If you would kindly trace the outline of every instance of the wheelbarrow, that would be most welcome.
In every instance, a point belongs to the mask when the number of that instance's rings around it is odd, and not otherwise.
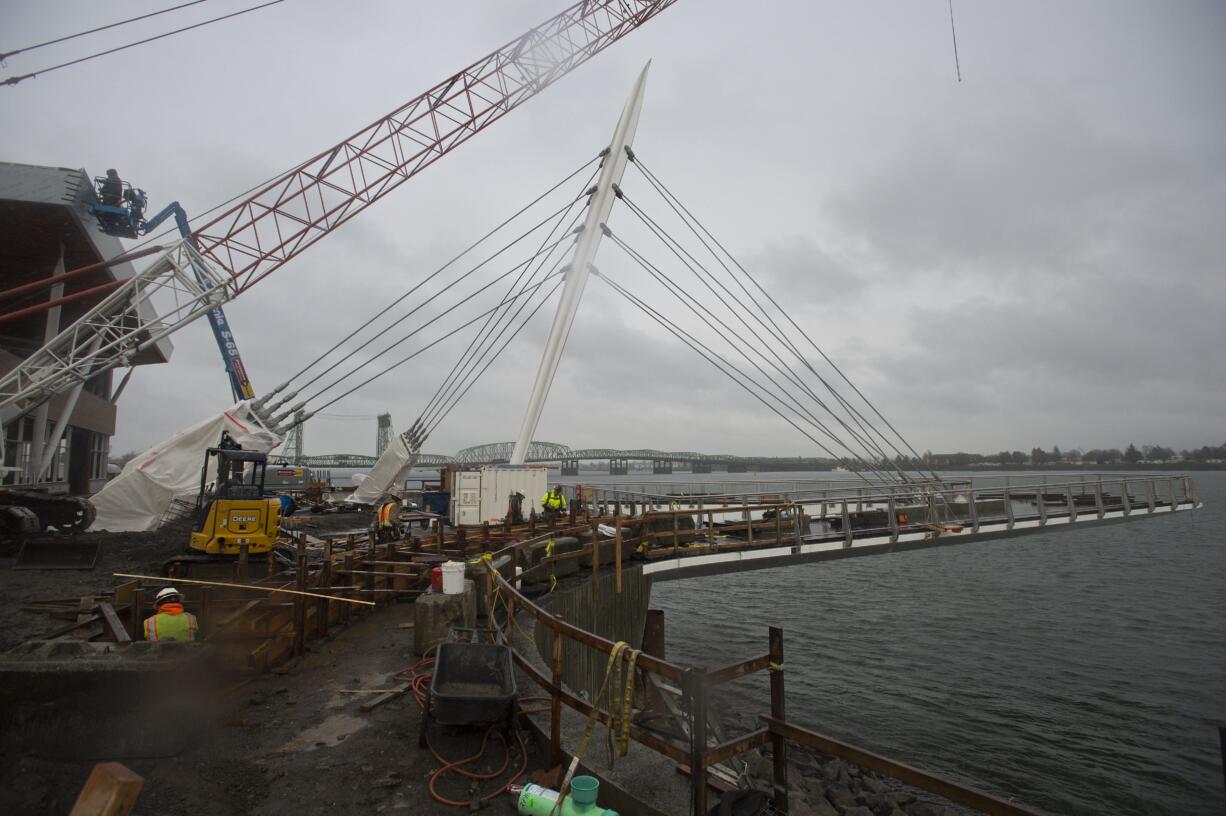
[[[419,745],[426,748],[426,735],[430,722],[451,726],[502,725],[504,735],[510,737],[517,691],[510,648],[498,630],[451,628],[446,641],[438,646],[429,692],[424,709],[419,737]]]

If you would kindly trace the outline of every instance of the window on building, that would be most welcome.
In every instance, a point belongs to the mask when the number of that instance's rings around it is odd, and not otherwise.
[[[92,433],[90,451],[91,459],[90,478],[96,480],[106,478],[109,455],[109,437],[100,433]]]

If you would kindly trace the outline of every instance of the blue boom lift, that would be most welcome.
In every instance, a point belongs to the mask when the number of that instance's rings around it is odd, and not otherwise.
[[[113,236],[133,239],[148,234],[173,215],[182,236],[195,247],[186,213],[177,201],[172,202],[151,218],[144,217],[147,200],[146,192],[122,180],[112,168],[105,176],[95,177],[95,199],[91,207],[103,232]],[[254,392],[240,355],[235,339],[222,308],[217,306],[207,314],[226,369],[234,397],[238,401],[253,398]]]

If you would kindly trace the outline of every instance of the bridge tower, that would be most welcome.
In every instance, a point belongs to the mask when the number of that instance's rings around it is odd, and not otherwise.
[[[691,472],[695,474],[708,474],[712,473],[712,464],[708,461],[698,461],[696,460],[692,462],[691,468]]]
[[[384,413],[377,416],[376,458],[382,455],[385,451],[391,442],[394,432],[390,413]]]
[[[561,461],[560,474],[564,476],[576,476],[579,472],[579,460],[576,458],[563,458]]]
[[[639,118],[648,70],[650,66],[650,60],[640,74],[624,107],[601,166],[599,177],[588,202],[585,220],[576,242],[571,261],[566,270],[558,307],[537,373],[522,426],[510,459],[512,465],[522,465],[528,457],[529,447],[538,426],[540,417],[596,255],[605,224],[615,200],[615,189],[621,181],[628,159],[626,148],[631,146]]]
[[[609,459],[609,475],[628,475],[629,469],[629,464],[627,458],[618,457]]]
[[[287,434],[282,447],[282,455],[289,459],[291,463],[300,464],[303,458],[303,443],[305,411],[300,410],[294,413],[294,423]]]
[[[674,464],[672,460],[662,459],[656,459],[652,461],[652,472],[656,475],[668,475],[673,473],[673,468]]]

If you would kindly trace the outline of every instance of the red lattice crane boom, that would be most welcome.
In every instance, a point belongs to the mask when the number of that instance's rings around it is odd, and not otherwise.
[[[319,153],[197,229],[194,234],[202,254],[232,275],[234,295],[247,289],[324,236],[569,72],[670,6],[678,0],[606,0],[602,2],[580,2],[438,84],[330,149]]]
[[[0,379],[0,425],[6,424],[56,395],[76,387],[94,374],[131,361],[135,353],[237,296],[395,188],[577,67],[677,2],[673,0],[582,0],[506,45],[468,66],[336,145],[325,150],[263,186],[204,225],[169,250],[157,263],[133,277],[90,289],[91,295],[106,295],[100,303]],[[152,295],[160,290],[173,293],[174,306],[157,310]],[[75,270],[39,282],[47,287],[82,273]]]

